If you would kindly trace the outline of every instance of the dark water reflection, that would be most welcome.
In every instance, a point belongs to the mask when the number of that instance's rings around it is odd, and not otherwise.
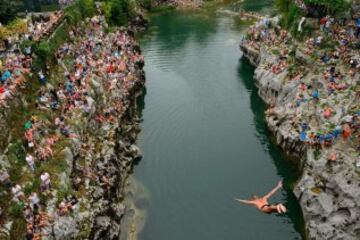
[[[296,171],[272,143],[264,121],[264,104],[257,95],[257,91],[252,81],[253,69],[246,60],[241,59],[238,43],[247,27],[239,25],[237,20],[230,15],[211,13],[187,12],[171,12],[152,17],[150,32],[141,37],[141,43],[146,60],[147,92],[144,100],[140,105],[144,106],[143,115],[142,132],[139,137],[139,144],[144,153],[144,158],[135,169],[135,176],[146,188],[150,194],[148,201],[137,202],[140,208],[148,209],[148,219],[139,240],[173,240],[192,239],[196,240],[269,239],[301,239],[299,232],[302,224],[299,208],[291,192],[286,188],[275,196],[273,201],[285,202],[290,212],[284,216],[264,215],[247,206],[239,205],[233,202],[234,197],[248,197],[253,193],[262,194],[271,189],[279,179],[284,179],[286,185],[290,185],[296,177]],[[252,1],[262,5],[261,1]]]

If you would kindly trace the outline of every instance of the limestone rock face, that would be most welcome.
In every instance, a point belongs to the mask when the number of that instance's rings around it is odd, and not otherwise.
[[[58,217],[54,224],[53,228],[54,238],[52,239],[59,240],[73,239],[78,231],[76,222],[75,222],[74,218],[68,216]]]
[[[294,188],[294,192],[300,203],[306,223],[306,232],[309,239],[337,239],[356,240],[360,239],[360,167],[356,167],[356,159],[352,154],[352,150],[340,142],[329,148],[322,150],[319,156],[315,156],[314,150],[304,145],[299,139],[298,126],[302,119],[314,125],[321,121],[321,113],[314,106],[300,107],[295,110],[288,106],[295,100],[299,82],[286,81],[286,70],[279,74],[274,74],[265,67],[267,62],[273,62],[275,57],[261,46],[257,51],[251,46],[242,43],[241,48],[244,54],[256,67],[254,78],[260,97],[272,107],[265,113],[268,126],[275,136],[277,143],[289,154],[295,156],[299,159],[299,166],[303,168],[302,176]],[[343,96],[339,96],[338,103],[333,105],[337,112],[342,113],[341,106],[347,106]],[[338,159],[334,162],[330,162],[326,159],[330,152],[335,150],[338,154]],[[314,74],[310,73],[303,80],[316,78],[322,79]],[[334,116],[333,123],[341,122],[341,114]],[[296,57],[306,61],[308,57],[297,52]],[[351,102],[351,98],[346,100]]]
[[[360,1],[358,0],[353,0],[352,9],[351,7],[351,12],[353,19],[357,19],[360,18]]]

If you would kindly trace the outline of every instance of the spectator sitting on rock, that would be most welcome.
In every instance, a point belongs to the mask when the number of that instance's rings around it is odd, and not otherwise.
[[[38,74],[39,76],[39,80],[41,85],[46,85],[47,81],[47,79],[42,71],[41,70]]]
[[[50,189],[51,182],[49,173],[45,172],[43,172],[40,177],[41,182],[40,187],[41,192],[44,192]]]
[[[27,162],[29,166],[31,171],[34,172],[35,170],[35,163],[34,158],[31,154],[27,154],[26,157],[26,162]]]
[[[22,201],[26,200],[25,194],[23,193],[22,188],[19,184],[17,184],[11,189],[13,196],[14,194],[14,200],[18,202],[18,201]]]
[[[2,184],[6,189],[10,189],[12,184],[10,178],[10,176],[6,170],[2,170],[0,173],[0,181]]]
[[[40,202],[40,200],[36,192],[32,192],[28,198],[29,199],[31,208],[32,208],[33,210],[36,205],[37,207]]]

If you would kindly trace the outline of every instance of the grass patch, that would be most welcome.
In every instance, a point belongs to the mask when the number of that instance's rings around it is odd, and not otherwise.
[[[10,232],[10,239],[12,240],[25,239],[26,227],[26,220],[21,217],[22,218],[18,218],[14,219]]]
[[[22,170],[25,165],[26,167],[25,154],[26,156],[25,150],[21,141],[22,140],[18,140],[18,141],[10,145],[8,151],[7,156],[11,165],[11,167],[9,171],[9,176],[10,174],[11,181],[16,182],[20,180],[22,176]]]
[[[9,213],[12,217],[17,218],[21,218],[23,215],[24,204],[22,203],[16,203],[12,205],[9,210]]]

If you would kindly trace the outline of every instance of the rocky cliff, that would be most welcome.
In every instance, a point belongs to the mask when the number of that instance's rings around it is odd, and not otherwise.
[[[134,144],[140,130],[137,103],[138,97],[142,95],[145,81],[143,67],[144,63],[140,53],[140,48],[132,37],[133,31],[127,30],[105,33],[107,25],[101,17],[96,16],[91,19],[91,23],[84,21],[77,28],[73,27],[70,36],[70,41],[62,46],[56,54],[58,63],[49,70],[48,82],[40,88],[34,87],[34,81],[29,82],[22,93],[14,99],[10,109],[2,109],[0,123],[4,130],[1,136],[0,169],[2,174],[6,172],[10,175],[10,187],[1,184],[0,239],[17,239],[24,238],[26,234],[43,239],[135,239],[136,231],[133,217],[135,213],[133,206],[125,201],[125,189],[128,184],[128,177],[135,162],[141,158],[141,150]],[[51,187],[46,191],[42,190],[41,177],[45,171],[50,175]],[[30,154],[35,158],[34,170],[28,167],[24,158]],[[21,187],[17,195],[10,188],[17,184]],[[39,199],[31,198],[36,193]],[[32,80],[37,80],[34,74]]]
[[[306,144],[299,139],[299,125],[304,121],[308,123],[314,127],[324,123],[321,119],[321,104],[332,104],[337,113],[333,120],[334,124],[338,124],[344,121],[344,117],[356,106],[355,91],[346,91],[331,99],[321,100],[319,104],[310,101],[298,107],[294,107],[301,81],[289,81],[287,69],[280,73],[273,73],[268,64],[278,62],[279,56],[260,43],[256,46],[245,41],[240,45],[243,53],[256,67],[254,75],[254,81],[258,88],[260,97],[270,106],[266,113],[266,118],[268,126],[275,135],[277,143],[289,154],[295,156],[299,159],[299,164],[303,169],[302,175],[295,187],[294,192],[298,199],[304,215],[306,226],[306,231],[308,239],[341,239],[354,240],[360,238],[360,226],[359,222],[360,216],[360,170],[356,150],[340,139],[331,146],[319,149]],[[303,65],[308,69],[302,81],[308,84],[314,84],[312,79],[322,79],[321,72],[316,70],[316,66]],[[332,152],[336,152],[337,161],[329,161],[329,156]],[[302,58],[303,54],[297,53],[295,58]],[[311,59],[307,59],[311,63],[315,63]],[[318,84],[324,84],[321,80]],[[349,85],[354,83],[348,81]]]

